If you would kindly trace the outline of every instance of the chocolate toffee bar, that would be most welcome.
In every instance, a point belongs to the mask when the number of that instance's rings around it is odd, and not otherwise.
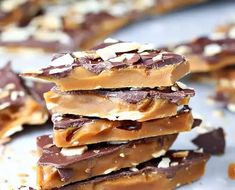
[[[191,130],[192,128],[197,126],[192,116],[190,108],[184,108],[179,111],[177,115],[170,117],[143,122],[132,121],[128,120],[124,121],[112,121],[104,119],[93,118],[89,118],[72,115],[61,115],[55,114],[51,117],[54,124],[53,140],[57,147],[71,147],[81,145],[91,144],[103,142],[116,141],[127,141],[157,136],[172,134]]]
[[[192,182],[199,179],[204,173],[206,164],[209,158],[209,155],[205,153],[199,153],[192,151],[183,150],[179,151],[169,151],[163,156],[141,164],[135,167],[127,169],[123,169],[105,176],[101,176],[79,182],[59,188],[52,189],[54,190],[119,190],[144,190],[142,189],[151,190],[171,190],[184,185]]]
[[[122,27],[139,18],[144,10],[145,10],[152,5],[144,0],[128,0],[123,1],[101,0],[82,0],[78,1],[70,1],[66,3],[64,2],[55,6],[47,6],[44,11],[44,13],[36,17],[29,22],[28,25],[21,27],[13,27],[5,28],[0,35],[1,39],[0,44],[3,48],[14,51],[33,50],[48,52],[57,52],[69,50],[70,51],[78,49],[86,49],[92,47],[98,40],[102,39]],[[19,31],[22,34],[20,39],[14,34]]]
[[[27,25],[15,27],[4,28],[0,34],[0,45],[1,47],[11,51],[33,50],[49,52],[57,52],[63,50],[89,49],[91,47],[99,41],[105,38],[115,31],[136,20],[150,14],[161,14],[187,5],[201,2],[203,0],[190,0],[186,1],[180,0],[169,0],[165,1],[159,0],[123,0],[119,1],[107,0],[83,0],[77,1],[72,1],[59,3],[55,6],[45,6],[41,15],[32,19]],[[41,0],[28,0],[19,7],[15,12],[5,13],[2,12],[2,23],[5,24],[13,20],[17,21],[23,19],[22,17],[34,12]],[[12,9],[19,4],[23,0],[4,0],[5,8],[7,10]],[[20,33],[22,35],[16,35],[16,33]]]
[[[66,185],[78,181],[84,180],[96,176],[105,175],[123,168],[132,167],[149,160],[154,157],[158,157],[164,154],[169,148],[175,140],[178,134],[173,135],[163,136],[138,140],[134,141],[118,143],[105,143],[69,148],[58,148],[53,143],[52,137],[48,136],[42,136],[38,138],[37,143],[39,152],[41,156],[38,162],[37,173],[37,178],[38,186],[44,189],[49,189]]]
[[[42,7],[44,0],[1,0],[0,3],[0,26],[2,31],[2,27],[11,24],[17,24],[22,25],[28,22],[31,18],[37,14]]]
[[[153,89],[131,89],[110,90],[80,91],[61,92],[57,87],[46,93],[44,95],[46,101],[47,107],[52,113],[67,114],[79,115],[83,116],[94,117],[106,118],[110,120],[137,120],[141,122],[144,121],[176,115],[178,110],[184,105],[188,104],[190,97],[194,96],[194,90],[188,88],[181,83],[177,83],[185,89],[180,88],[177,84],[171,87],[167,87],[161,90],[157,88]]]
[[[234,27],[230,27],[227,31],[221,32],[216,32],[208,37],[202,37],[195,39],[191,42],[175,46],[174,48],[168,48],[176,53],[184,54],[190,61],[190,68],[191,72],[208,72],[216,70],[223,68],[227,66],[234,65],[235,61],[235,32]]]
[[[37,16],[28,23],[28,25],[22,27],[18,26],[10,26],[3,29],[0,33],[0,47],[5,51],[20,53],[21,52],[40,52],[38,53],[47,52],[51,52],[72,51],[78,49],[84,49],[91,46],[91,44],[94,44],[98,39],[103,38],[109,34],[130,22],[130,17],[118,18],[114,17],[105,12],[93,13],[88,13],[85,15],[80,15],[81,11],[78,15],[79,17],[86,22],[80,23],[80,20],[75,20],[76,16],[76,12],[72,10],[69,13],[73,14],[74,17],[68,18],[64,15],[55,14],[59,10],[64,8],[55,8],[57,7],[50,9],[42,15]],[[70,7],[75,9],[80,6],[76,6],[74,7]],[[19,37],[18,33],[22,34],[19,39]],[[79,9],[75,11],[80,11]]]
[[[147,87],[153,88],[159,86],[170,86],[189,72],[189,65],[183,56],[173,53],[156,50],[149,44],[141,44],[133,42],[126,42],[114,41],[107,43],[108,42],[101,44],[90,51],[60,54],[54,58],[48,67],[34,72],[27,72],[22,75],[47,80],[53,82],[59,87],[61,91],[82,90],[90,90],[104,88],[117,88],[134,87],[138,88]]]
[[[30,96],[25,87],[18,75],[11,70],[10,64],[7,64],[4,68],[0,69],[0,139],[7,138],[16,132],[22,130],[22,125],[27,124],[33,125],[40,124],[44,123],[47,119],[47,111],[38,103]]]

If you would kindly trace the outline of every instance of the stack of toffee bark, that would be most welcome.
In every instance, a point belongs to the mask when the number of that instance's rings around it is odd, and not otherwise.
[[[190,98],[194,95],[194,90],[177,81],[189,72],[189,64],[182,55],[156,50],[149,44],[142,44],[131,42],[123,42],[110,39],[88,51],[60,54],[54,57],[48,67],[35,72],[24,73],[23,75],[47,80],[57,85],[44,95],[49,110],[53,113],[52,120],[54,124],[54,135],[38,137],[37,144],[40,155],[37,168],[38,185],[43,189],[78,190],[140,190],[172,189],[196,180],[203,175],[206,163],[209,158],[207,154],[195,151],[179,150],[169,150],[180,132],[189,131],[194,127],[198,125],[198,121],[193,119],[188,103]]]

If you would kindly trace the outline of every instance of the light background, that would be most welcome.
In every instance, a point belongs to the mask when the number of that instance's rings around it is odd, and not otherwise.
[[[186,10],[176,12],[159,17],[149,18],[127,27],[113,35],[112,37],[123,40],[154,43],[158,46],[165,44],[175,43],[190,39],[199,35],[206,35],[213,31],[215,26],[235,19],[235,0],[225,1],[224,0],[218,1],[212,0],[211,2],[203,5],[195,6]],[[227,167],[230,162],[235,161],[235,115],[225,111],[225,116],[221,118],[215,116],[215,112],[218,108],[208,105],[207,97],[213,93],[213,85],[209,84],[199,84],[186,81],[187,84],[195,88],[197,95],[191,100],[191,106],[196,114],[200,114],[203,118],[205,122],[209,123],[217,127],[223,126],[226,133],[226,154],[218,157],[212,157],[208,165],[205,176],[199,181],[191,185],[182,187],[181,190],[206,190],[235,189],[235,181],[232,181],[227,178]],[[4,157],[0,157],[0,190],[8,190],[9,184],[12,185],[14,190],[21,184],[22,178],[26,180],[25,184],[33,185],[35,182],[35,171],[32,167],[38,158],[31,152],[36,149],[35,144],[35,138],[40,135],[50,133],[50,129],[44,128],[36,129],[32,127],[15,136],[14,140],[3,150],[0,146],[0,155],[4,151]],[[13,66],[17,72],[47,65],[51,56],[33,55],[24,55],[24,56],[0,54],[0,67],[8,60],[13,60]],[[174,146],[179,149],[188,148],[195,148],[190,141],[196,134],[197,134],[195,129],[191,132],[180,135]],[[27,173],[31,175],[27,177],[20,177],[19,173]]]

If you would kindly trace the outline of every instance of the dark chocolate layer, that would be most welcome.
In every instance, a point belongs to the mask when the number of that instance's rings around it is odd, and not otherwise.
[[[169,178],[169,179],[173,178],[180,169],[186,168],[194,164],[204,161],[206,162],[210,157],[208,154],[204,153],[199,153],[192,151],[187,151],[187,155],[182,157],[175,157],[174,154],[178,152],[183,152],[181,151],[168,151],[165,155],[159,158],[153,159],[147,162],[141,164],[136,167],[138,169],[135,171],[130,171],[130,169],[123,169],[105,176],[95,177],[91,179],[78,182],[60,188],[56,188],[53,190],[69,190],[78,189],[80,186],[88,184],[94,184],[106,181],[110,181],[121,178],[122,177],[131,177],[136,175],[140,175],[143,173],[149,173],[154,172],[163,174]],[[158,167],[159,163],[165,158],[171,159],[168,167],[162,168]],[[171,163],[177,163],[177,166],[176,164],[172,166]],[[184,150],[183,150],[184,153],[186,151]]]
[[[51,89],[57,93],[63,94],[80,95],[91,95],[104,96],[107,98],[118,98],[123,100],[129,103],[135,104],[145,99],[162,99],[167,100],[173,103],[176,103],[181,100],[187,97],[191,97],[195,95],[195,93],[193,89],[188,89],[190,88],[184,89],[179,89],[175,91],[170,87],[165,88],[161,90],[157,88],[153,89],[130,89],[102,90],[98,90],[94,91],[90,90],[78,91],[62,92],[57,88],[59,87],[55,87]]]
[[[40,150],[42,150],[42,155],[39,160],[38,163],[40,165],[49,165],[53,166],[57,168],[70,168],[71,165],[77,162],[78,162],[93,158],[111,154],[123,148],[128,147],[126,148],[131,147],[137,144],[154,141],[158,141],[161,144],[163,144],[164,139],[169,137],[170,138],[176,135],[170,135],[157,137],[149,138],[138,140],[127,142],[120,144],[100,143],[98,144],[88,145],[88,150],[85,151],[82,155],[68,156],[64,156],[61,152],[61,148],[56,147],[53,143],[53,141],[52,137],[46,135],[44,136],[38,137],[37,141],[37,145]]]

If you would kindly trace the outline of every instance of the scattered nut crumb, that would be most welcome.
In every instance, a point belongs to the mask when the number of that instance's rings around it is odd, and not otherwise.
[[[8,136],[7,138],[0,139],[0,145],[3,145],[7,143],[11,140]]]
[[[224,112],[221,110],[214,110],[213,112],[213,116],[217,117],[218,118],[223,118],[224,116]]]
[[[118,168],[117,167],[113,167],[113,168],[108,169],[104,171],[105,176],[106,175],[112,172],[117,170]]]
[[[189,152],[187,151],[179,151],[181,152],[177,152],[173,153],[173,157],[178,158],[184,158],[188,156]]]
[[[61,154],[65,156],[70,156],[81,155],[89,148],[86,146],[79,146],[81,147],[67,148],[62,148],[61,150]]]
[[[131,167],[130,170],[130,171],[135,172],[139,171],[139,169],[135,167]]]
[[[230,163],[228,167],[228,177],[233,180],[235,180],[235,163]]]
[[[161,150],[159,151],[158,151],[152,154],[153,159],[154,158],[157,158],[165,154],[167,152],[165,150]]]
[[[213,98],[209,97],[208,97],[206,101],[207,104],[210,105],[215,105],[215,100]]]
[[[228,104],[227,107],[229,111],[234,112],[235,112],[235,104]]]
[[[173,162],[169,165],[172,166],[178,166],[180,164],[177,162]]]
[[[32,156],[38,156],[38,154],[36,150],[31,150],[30,153]]]
[[[21,177],[28,177],[29,175],[25,173],[19,173],[18,176]]]

